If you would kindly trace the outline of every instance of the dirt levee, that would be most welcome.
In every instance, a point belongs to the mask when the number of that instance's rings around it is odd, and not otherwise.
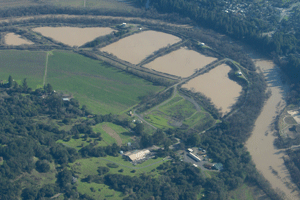
[[[105,125],[102,126],[102,129],[108,134],[115,139],[116,139],[118,147],[119,146],[123,145],[122,144],[122,141],[120,137],[115,131],[105,124]]]
[[[235,82],[229,79],[228,73],[231,69],[227,64],[223,64],[219,66],[204,74],[193,79],[183,86],[183,87],[191,90],[195,90],[196,92],[200,92],[207,96],[207,97],[211,98],[212,102],[219,108],[221,108],[222,112],[230,112],[230,106],[235,103],[236,99],[239,95],[242,89],[242,87]]]
[[[187,48],[181,48],[166,55],[162,57],[160,57],[149,63],[143,66],[145,67],[156,70],[157,71],[183,77],[187,77],[191,75],[195,72],[196,69],[203,68],[203,67],[217,59],[218,58],[208,57],[203,55],[197,52],[192,50],[188,50]]]
[[[15,33],[9,33],[5,35],[5,43],[8,45],[23,45],[25,44],[30,45],[34,43],[30,41],[22,38],[21,39],[20,35],[16,35]]]
[[[112,54],[123,60],[127,61],[133,64],[137,64],[141,62],[145,58],[150,55],[155,51],[170,44],[171,45],[180,41],[181,39],[175,36],[161,32],[153,31],[145,31],[140,33],[129,36],[118,41],[105,47],[101,48],[100,51],[104,51]]]
[[[72,46],[81,46],[86,43],[95,39],[95,38],[109,34],[114,30],[110,28],[96,27],[81,28],[75,27],[37,27],[39,28],[34,28],[33,31],[40,33],[44,36],[49,37],[59,42],[61,42],[67,45]]]

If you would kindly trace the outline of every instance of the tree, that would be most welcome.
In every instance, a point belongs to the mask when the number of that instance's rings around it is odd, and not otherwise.
[[[50,170],[50,166],[47,161],[43,161],[39,160],[36,162],[36,170],[42,173],[45,173],[49,171]]]
[[[57,181],[61,187],[66,187],[68,183],[69,184],[70,184],[72,180],[72,175],[71,171],[70,171],[66,169],[64,169],[64,170],[58,173]]]
[[[37,190],[32,188],[25,188],[22,193],[22,196],[24,200],[35,200],[37,195]]]
[[[13,85],[13,79],[11,75],[9,75],[8,82],[8,86],[10,89]]]
[[[25,77],[22,83],[22,86],[23,92],[27,92],[28,91],[28,87],[27,80]]]
[[[137,123],[135,129],[134,127],[134,132],[135,130],[136,134],[141,135],[142,135],[142,134],[144,130],[144,124],[140,123]]]
[[[46,89],[46,93],[50,94],[51,92],[52,94],[53,89],[51,85],[48,83],[45,89]]]

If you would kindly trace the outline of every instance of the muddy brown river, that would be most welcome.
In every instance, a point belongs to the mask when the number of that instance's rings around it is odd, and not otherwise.
[[[253,60],[257,67],[261,69],[267,80],[268,84],[268,88],[272,91],[272,95],[267,101],[260,115],[256,121],[254,130],[251,136],[247,141],[246,146],[251,155],[253,160],[256,165],[257,170],[261,172],[263,176],[267,179],[275,190],[284,192],[286,195],[286,199],[293,200],[300,199],[298,190],[295,184],[291,183],[291,178],[282,158],[285,155],[283,151],[276,149],[273,143],[275,138],[276,138],[273,134],[274,132],[271,125],[273,120],[277,115],[277,111],[283,109],[285,105],[284,99],[284,94],[287,89],[281,81],[279,76],[280,72],[278,67],[276,67],[272,61],[258,58]],[[277,172],[277,174],[273,172]]]

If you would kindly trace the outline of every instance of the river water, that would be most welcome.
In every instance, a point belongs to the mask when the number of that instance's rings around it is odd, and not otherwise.
[[[275,138],[272,123],[280,110],[284,108],[285,104],[284,97],[288,88],[281,82],[280,75],[280,69],[270,60],[259,58],[253,58],[255,65],[260,68],[266,78],[268,85],[268,89],[270,89],[272,93],[271,97],[266,102],[260,115],[256,121],[254,130],[251,136],[247,141],[246,146],[252,157],[257,169],[270,183],[275,190],[284,192],[286,196],[286,199],[293,200],[300,199],[298,190],[295,184],[291,183],[291,178],[287,169],[284,164],[283,157],[285,155],[284,151],[278,149],[273,145]]]

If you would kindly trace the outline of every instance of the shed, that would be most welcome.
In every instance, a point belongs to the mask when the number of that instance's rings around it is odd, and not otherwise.
[[[223,164],[221,163],[218,163],[214,164],[213,168],[217,170],[222,171],[223,169]]]
[[[192,151],[193,153],[193,149],[189,148],[186,150],[191,153]]]
[[[70,98],[62,98],[63,101],[70,101]]]

